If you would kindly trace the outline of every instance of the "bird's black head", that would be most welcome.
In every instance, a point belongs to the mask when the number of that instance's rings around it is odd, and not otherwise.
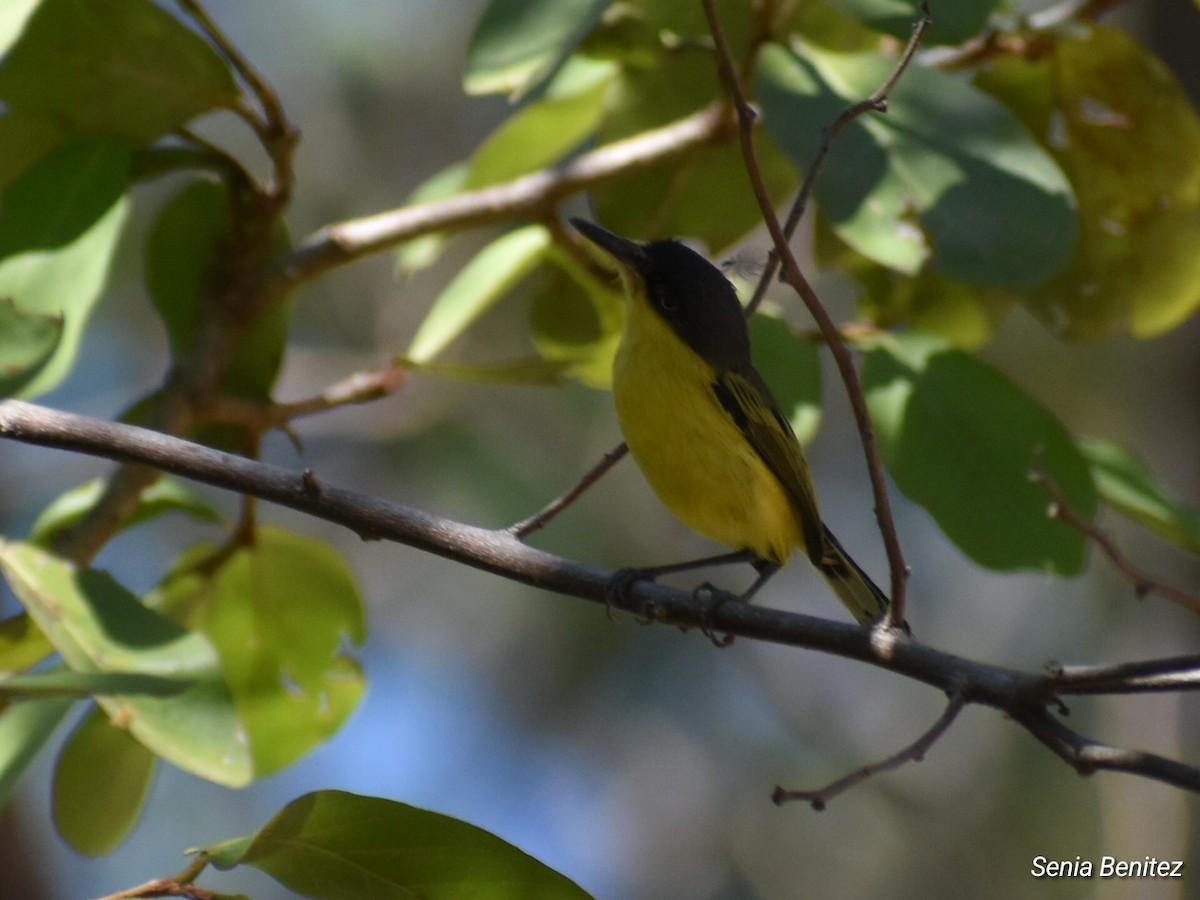
[[[586,237],[613,257],[640,286],[646,302],[668,323],[679,337],[709,363],[720,370],[745,368],[750,362],[750,348],[745,316],[733,287],[721,272],[702,256],[676,240],[661,240],[643,244],[630,241],[582,220],[573,219],[572,224]]]

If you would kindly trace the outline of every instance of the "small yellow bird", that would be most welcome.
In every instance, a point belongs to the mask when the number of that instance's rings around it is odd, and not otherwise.
[[[890,600],[857,565],[821,520],[810,471],[794,432],[753,364],[745,315],[732,285],[716,267],[677,240],[635,243],[586,221],[571,219],[575,228],[616,262],[629,304],[627,326],[614,361],[613,392],[619,423],[630,450],[657,495],[678,518],[699,533],[736,551],[694,564],[742,559],[752,562],[760,576],[742,598],[747,599],[800,546],[856,619],[865,625],[879,620]],[[638,572],[648,577],[693,567],[692,562]]]

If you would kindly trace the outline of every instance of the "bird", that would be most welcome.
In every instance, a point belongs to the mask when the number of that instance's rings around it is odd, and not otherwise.
[[[632,241],[583,219],[571,218],[572,226],[616,266],[627,301],[627,324],[614,358],[612,387],[618,422],[629,450],[657,496],[678,519],[703,536],[731,548],[731,552],[682,563],[629,571],[637,578],[650,578],[703,565],[735,561],[751,562],[759,576],[739,598],[746,600],[800,548],[858,622],[867,626],[882,619],[890,600],[845,550],[821,518],[812,474],[794,431],[753,363],[746,316],[732,284],[711,262],[679,240]]]

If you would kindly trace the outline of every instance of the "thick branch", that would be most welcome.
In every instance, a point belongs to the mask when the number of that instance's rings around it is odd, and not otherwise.
[[[250,460],[145,429],[57,411],[14,400],[0,401],[0,437],[157,468],[216,486],[274,502],[347,527],[365,538],[395,541],[532,586],[621,608],[645,619],[811,649],[866,663],[923,682],[963,701],[1000,709],[1083,774],[1108,767],[1200,792],[1200,769],[1147,753],[1109,747],[1078,734],[1061,723],[1049,709],[1060,687],[1083,689],[1087,680],[1067,669],[1047,674],[1025,673],[970,660],[921,644],[893,629],[869,628],[699,595],[642,581],[615,597],[608,590],[611,572],[525,546],[508,530],[479,528],[365,494],[324,484],[311,472],[299,472]],[[1116,668],[1105,671],[1107,694],[1164,690],[1149,674],[1183,669],[1180,659],[1130,664],[1127,681]],[[1197,678],[1179,678],[1175,686],[1182,691],[1200,689]]]
[[[557,170],[538,171],[509,182],[425,204],[407,206],[374,215],[330,225],[301,242],[285,260],[279,277],[284,291],[336,267],[426,234],[541,217],[567,196],[584,191],[650,167],[722,138],[729,130],[730,120],[724,108],[712,106],[674,123],[592,150]]]

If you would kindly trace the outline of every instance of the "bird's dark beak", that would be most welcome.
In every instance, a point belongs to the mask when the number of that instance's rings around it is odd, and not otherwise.
[[[636,271],[639,263],[644,257],[644,251],[641,245],[617,235],[590,222],[573,217],[570,222],[585,238],[602,249],[620,263]]]

